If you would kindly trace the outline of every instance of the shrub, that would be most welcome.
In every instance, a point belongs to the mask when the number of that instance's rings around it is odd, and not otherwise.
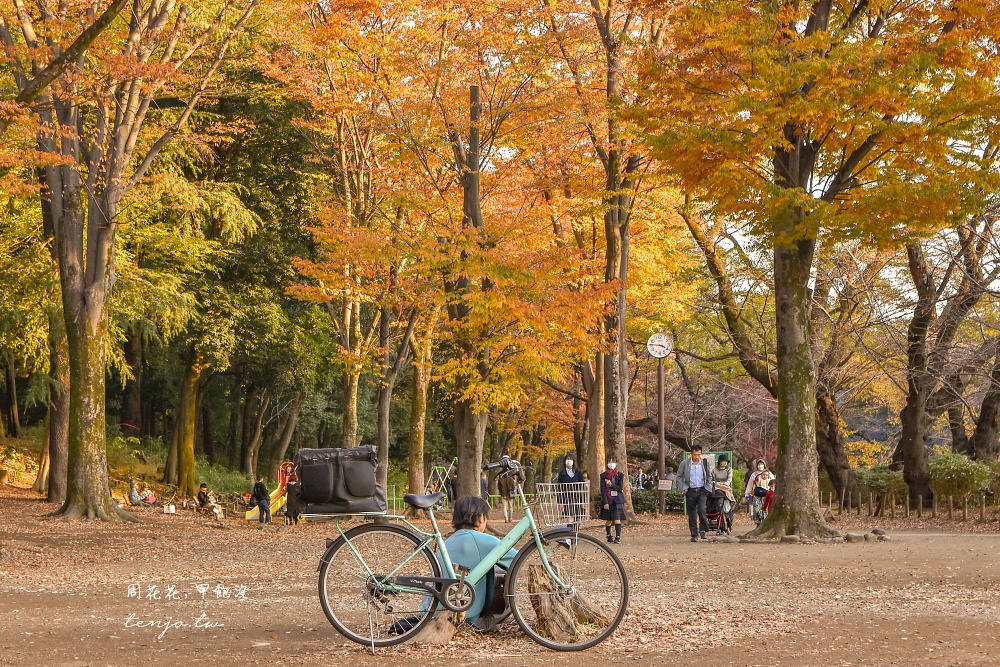
[[[632,493],[633,508],[637,514],[654,514],[658,512],[659,498],[659,492],[655,490],[634,490]],[[684,494],[676,491],[666,492],[666,510],[680,510],[683,508]],[[599,503],[596,509],[600,510]]]
[[[993,478],[993,471],[990,464],[974,461],[963,455],[940,450],[931,455],[928,466],[931,479],[931,486],[935,494],[939,496],[963,496],[987,490]]]
[[[733,469],[733,475],[732,490],[735,498],[739,501],[745,489],[747,470],[740,468],[738,469]]]
[[[894,471],[886,466],[878,466],[870,468],[856,468],[855,472],[859,488],[862,493],[887,494],[905,498],[908,494],[908,486],[904,479],[902,471]]]
[[[211,491],[218,493],[226,493],[243,494],[252,490],[253,484],[246,474],[239,470],[234,470],[217,465],[209,465],[204,457],[198,456],[196,460],[195,470],[196,484],[206,483]],[[269,487],[272,491],[274,487]]]

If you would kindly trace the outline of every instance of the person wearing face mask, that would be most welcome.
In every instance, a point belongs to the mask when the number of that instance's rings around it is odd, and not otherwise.
[[[625,517],[625,502],[624,493],[625,475],[618,469],[618,463],[615,455],[608,456],[606,470],[600,474],[599,484],[601,489],[602,501],[600,516],[606,523],[606,534],[608,543],[621,544],[621,524]],[[615,528],[615,535],[613,539],[611,531],[612,523]]]
[[[745,492],[745,499],[747,500],[748,510],[752,512],[752,506],[751,499],[755,496],[761,498],[766,496],[769,482],[774,479],[774,475],[767,468],[766,462],[762,457],[755,462],[755,469],[752,474],[748,476]]]
[[[582,497],[582,487],[571,486],[567,487],[560,486],[559,502],[562,506],[564,514],[571,519],[569,527],[573,527],[579,520],[583,513],[584,508],[578,507],[575,501],[577,497]],[[558,485],[580,484],[584,481],[582,473],[575,467],[575,455],[569,452],[564,458],[563,468],[559,473],[557,480]]]
[[[699,538],[706,539],[708,527],[707,510],[707,498],[714,490],[714,484],[708,460],[702,456],[702,447],[696,444],[691,447],[690,457],[681,462],[677,474],[680,486],[679,490],[685,492],[690,533],[692,542],[698,542]]]

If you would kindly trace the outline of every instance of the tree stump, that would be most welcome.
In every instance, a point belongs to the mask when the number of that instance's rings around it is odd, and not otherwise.
[[[557,642],[566,643],[580,635],[580,625],[589,625],[606,626],[611,622],[601,609],[593,604],[576,591],[568,596],[560,594],[555,583],[541,565],[530,565],[527,570],[528,578],[528,589],[531,594],[530,600],[538,622],[537,632],[542,635]],[[552,569],[560,579],[566,580],[564,572],[558,565],[552,564]]]

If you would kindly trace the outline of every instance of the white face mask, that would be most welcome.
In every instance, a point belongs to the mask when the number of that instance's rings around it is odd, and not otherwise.
[[[565,467],[568,469],[572,469],[575,463],[571,460],[567,460],[566,462],[565,460]]]
[[[608,468],[611,470],[615,470],[617,467],[617,463],[616,463],[613,462],[608,464]]]
[[[757,466],[757,470],[759,471],[763,471],[765,468],[766,467],[762,464],[758,464]]]

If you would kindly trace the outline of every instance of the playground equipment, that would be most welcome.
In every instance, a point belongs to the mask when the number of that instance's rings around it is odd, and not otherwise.
[[[458,461],[458,457],[454,457],[448,466],[438,465],[432,466],[425,485],[425,489],[431,494],[442,490],[446,495],[445,501],[448,496],[448,485],[452,474],[456,469]]]
[[[272,519],[275,513],[285,505],[287,497],[285,493],[285,486],[294,468],[294,463],[290,461],[285,461],[279,466],[278,473],[278,484],[274,490],[270,493],[270,508]],[[259,508],[255,507],[245,513],[245,519],[248,521],[254,521],[259,520]]]

